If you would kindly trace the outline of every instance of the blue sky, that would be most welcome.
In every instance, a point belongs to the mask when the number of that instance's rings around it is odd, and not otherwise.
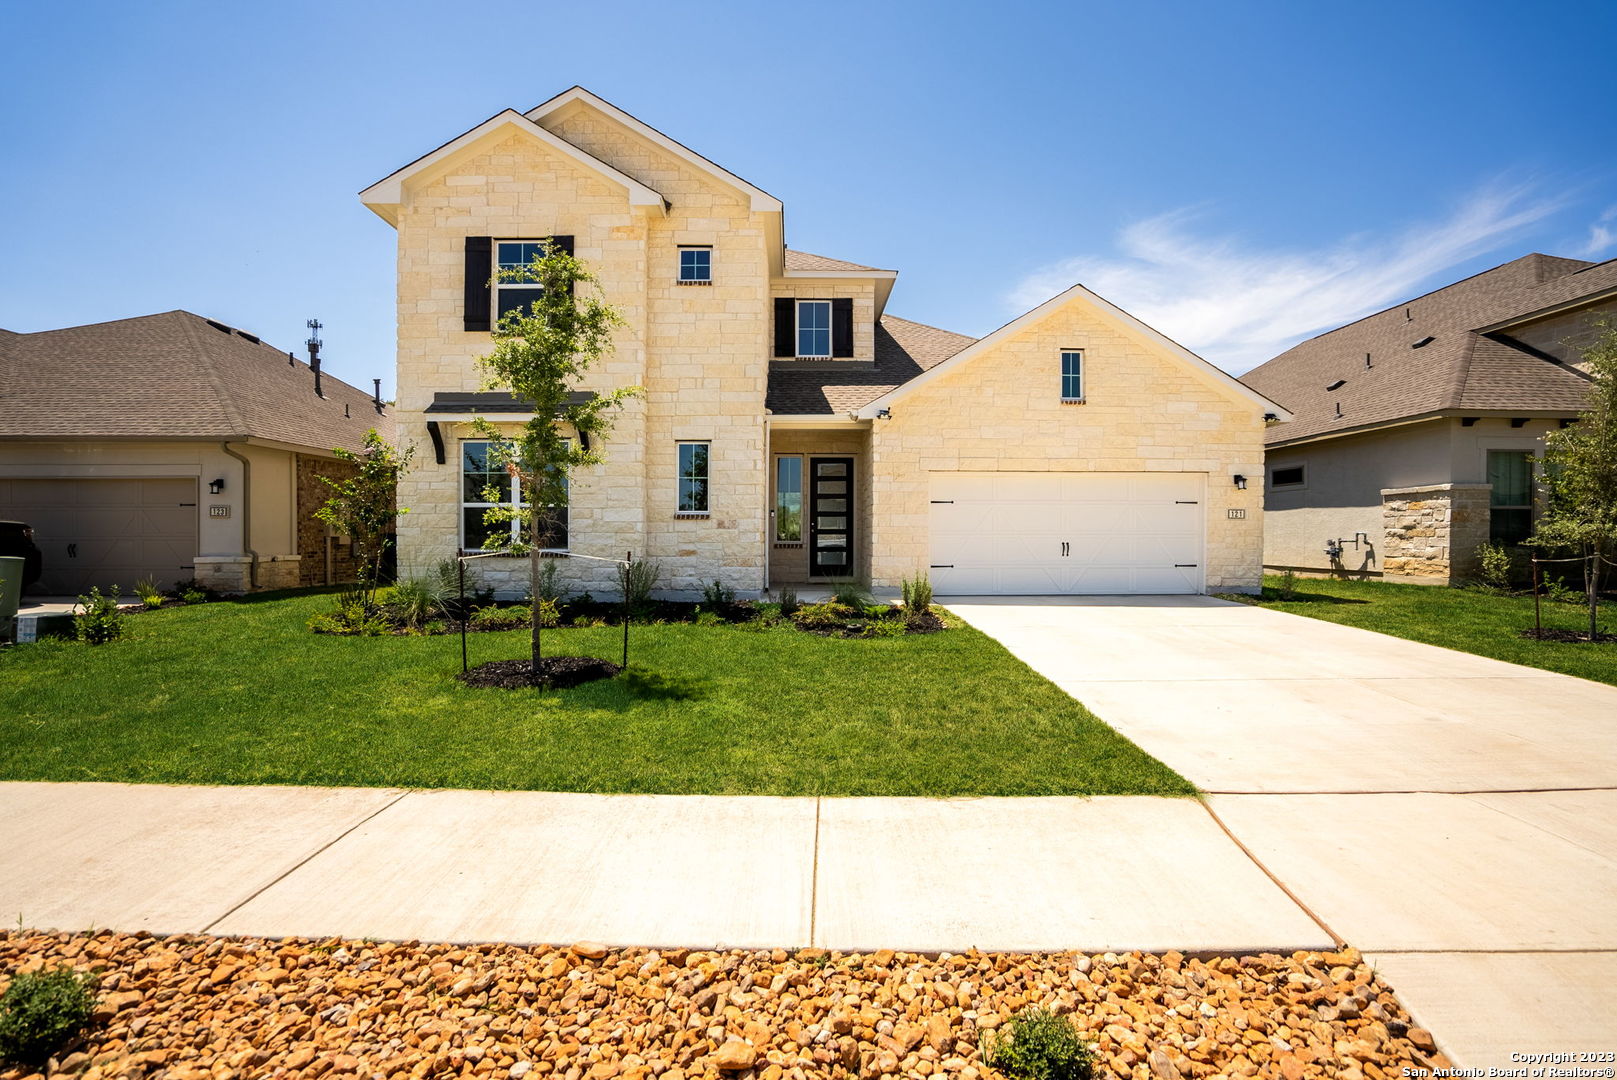
[[[784,199],[790,246],[901,270],[892,313],[980,335],[1078,279],[1229,370],[1241,372],[1301,338],[1532,250],[1596,259],[1617,257],[1617,165],[1610,58],[1617,8],[1608,2],[1514,3],[822,3],[818,5],[618,3],[158,3],[4,4],[0,16],[9,61],[0,72],[0,326],[25,332],[184,307],[250,330],[283,348],[299,348],[308,316],[322,318],[330,368],[361,387],[377,374],[393,385],[393,231],[358,203],[357,190],[506,106],[525,109],[578,82]]]

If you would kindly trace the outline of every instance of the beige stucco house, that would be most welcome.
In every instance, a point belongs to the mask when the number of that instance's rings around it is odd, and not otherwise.
[[[43,554],[43,575],[32,593],[64,597],[117,586],[126,597],[143,577],[163,588],[191,579],[225,594],[353,580],[350,545],[311,516],[330,492],[316,477],[347,473],[332,448],[358,449],[370,427],[392,438],[392,417],[380,401],[239,329],[182,310],[35,333],[0,332],[0,519],[30,523]]]
[[[585,90],[576,87],[526,112],[502,112],[364,190],[363,202],[398,230],[398,431],[426,451],[401,488],[400,565],[417,571],[460,550],[501,550],[510,538],[483,524],[486,462],[471,421],[523,418],[523,402],[481,390],[478,365],[499,312],[523,301],[520,287],[489,285],[499,266],[528,261],[537,242],[551,240],[588,262],[628,324],[581,390],[644,386],[606,442],[606,465],[574,476],[559,550],[609,559],[631,553],[660,562],[667,591],[689,594],[715,579],[747,596],[778,586],[858,578],[886,588],[915,573],[929,574],[938,593],[1180,593],[1253,589],[1260,583],[1262,435],[1280,407],[1078,285],[978,341],[887,314],[898,273],[787,248],[781,201]],[[570,558],[564,568],[576,588],[612,592],[610,564]],[[524,589],[525,562],[493,557],[478,563],[487,579],[507,593]]]
[[[1570,422],[1586,404],[1589,382],[1581,356],[1596,319],[1617,315],[1617,259],[1599,264],[1533,253],[1304,342],[1245,375],[1245,381],[1295,412],[1293,422],[1274,427],[1268,435],[1265,562],[1271,569],[1436,584],[1455,583],[1475,574],[1478,547],[1490,541],[1514,545],[1531,533],[1538,502],[1545,434]]]

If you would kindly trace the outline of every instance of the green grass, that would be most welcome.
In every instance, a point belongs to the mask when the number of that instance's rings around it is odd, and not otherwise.
[[[303,784],[613,792],[802,795],[967,795],[1190,794],[1194,788],[974,629],[873,641],[823,638],[793,630],[681,625],[635,627],[628,675],[559,692],[474,690],[458,684],[459,640],[456,636],[353,639],[310,634],[305,620],[333,604],[330,596],[305,594],[157,611],[131,617],[132,640],[97,646],[55,640],[0,651],[0,779],[247,784]],[[621,629],[568,629],[546,632],[547,651],[619,657]],[[524,656],[525,631],[470,636],[471,663]]]
[[[1266,576],[1263,599],[1242,598],[1266,607],[1515,663],[1617,685],[1617,643],[1562,643],[1522,638],[1519,632],[1534,626],[1533,597],[1498,595],[1470,589],[1332,579],[1298,578],[1295,601],[1278,599],[1279,576]],[[1544,627],[1587,631],[1587,606],[1542,600]],[[1601,604],[1602,632],[1610,632],[1617,621],[1617,605]]]

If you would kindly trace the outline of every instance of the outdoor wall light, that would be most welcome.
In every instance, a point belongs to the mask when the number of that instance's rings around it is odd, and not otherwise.
[[[218,478],[209,482],[209,490],[210,494],[215,495],[220,494],[224,488],[226,481],[222,478]]]
[[[1241,490],[1245,490],[1247,486],[1247,479],[1245,475],[1239,474],[1234,474],[1232,479],[1236,489]]]
[[[884,420],[891,419],[891,410],[887,408],[883,408],[876,414],[878,419],[882,419]]]

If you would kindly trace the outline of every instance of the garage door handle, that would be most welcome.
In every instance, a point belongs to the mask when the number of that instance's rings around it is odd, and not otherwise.
[[[946,568],[954,568],[954,564],[931,564],[929,568],[933,569]]]
[[[77,547],[76,543],[71,543],[67,545],[67,556],[70,558],[76,558],[77,554]]]
[[[1174,564],[1176,568],[1195,568],[1199,564]]]

